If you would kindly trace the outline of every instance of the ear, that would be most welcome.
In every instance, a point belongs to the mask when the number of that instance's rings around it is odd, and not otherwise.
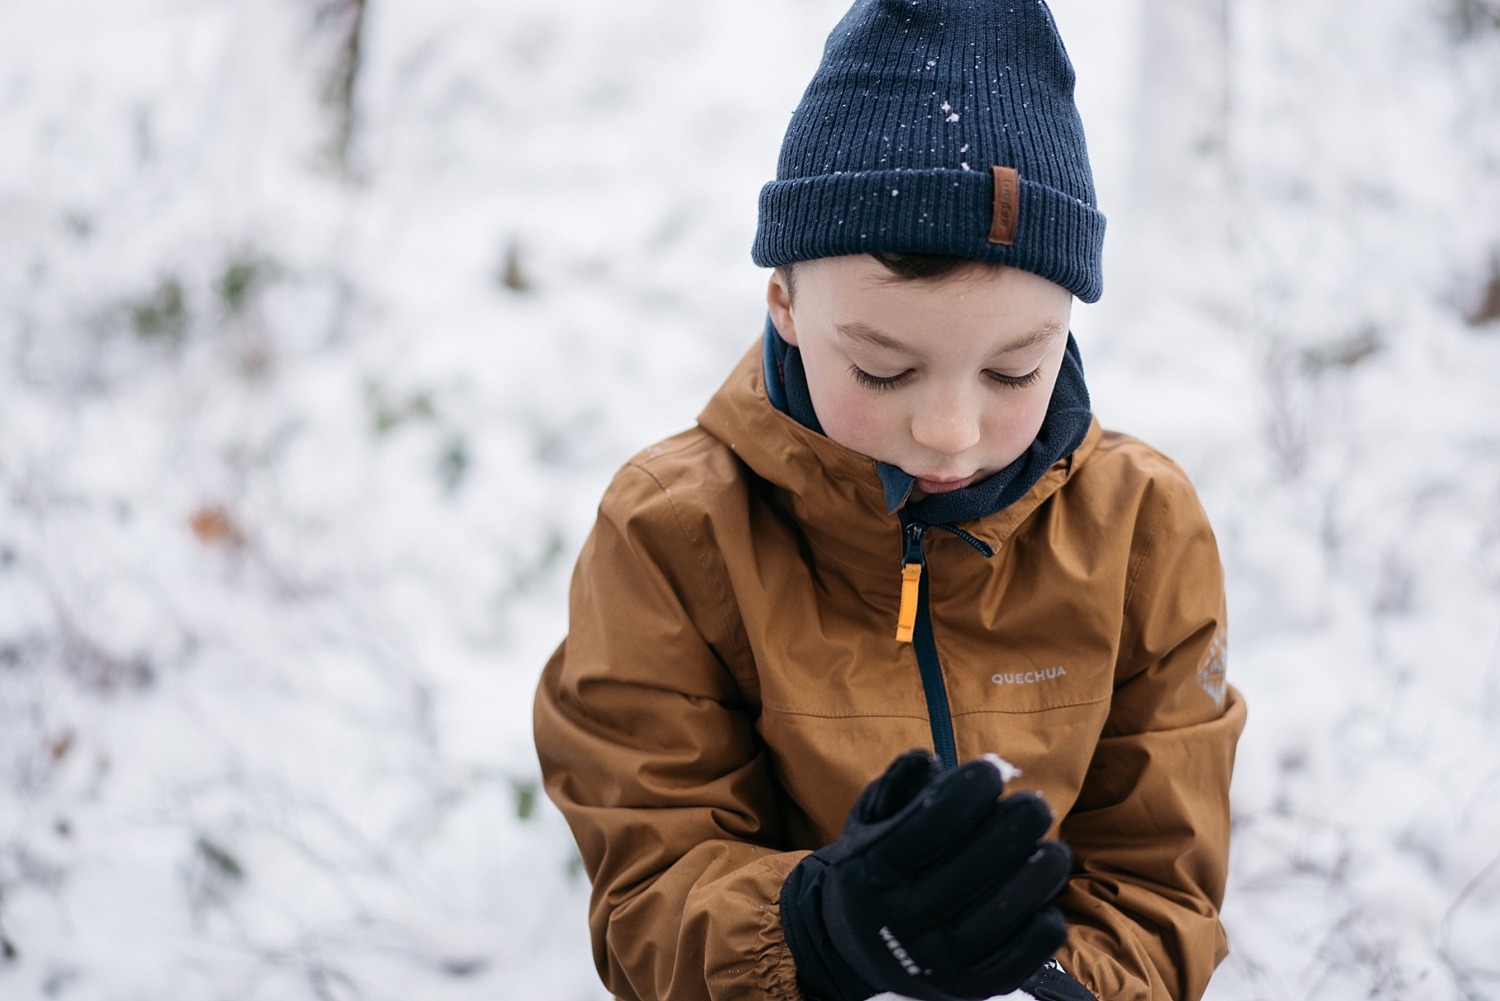
[[[792,310],[791,294],[783,272],[778,268],[773,273],[768,284],[767,295],[767,305],[772,321],[783,340],[794,347],[797,343],[797,338]]]

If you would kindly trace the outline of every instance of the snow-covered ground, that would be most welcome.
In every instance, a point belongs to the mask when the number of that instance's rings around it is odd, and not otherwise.
[[[566,577],[605,481],[631,451],[688,423],[759,329],[764,278],[748,261],[757,189],[772,174],[782,129],[844,0],[369,3],[354,74],[345,74],[348,0],[19,0],[0,12],[0,991],[4,999],[600,998],[582,922],[586,890],[566,828],[538,790],[528,714],[537,671],[563,631]],[[1234,788],[1237,834],[1226,916],[1234,950],[1210,990],[1211,999],[1500,999],[1500,317],[1500,205],[1500,12],[1490,0],[1228,0],[1219,21],[1189,0],[1054,3],[1073,53],[1110,231],[1106,301],[1076,314],[1098,413],[1173,453],[1194,475],[1219,531],[1232,586],[1232,675],[1252,707]]]

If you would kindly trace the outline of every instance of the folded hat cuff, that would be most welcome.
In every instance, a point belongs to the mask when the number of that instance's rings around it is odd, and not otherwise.
[[[989,170],[922,169],[834,173],[770,182],[760,191],[759,224],[752,255],[757,266],[772,267],[818,258],[877,252],[940,254],[1017,267],[1053,281],[1086,302],[1097,302],[1102,292],[1102,249],[1106,218],[1097,209],[1050,186],[1021,177],[1018,216],[1012,245],[993,243],[989,238],[996,183]]]

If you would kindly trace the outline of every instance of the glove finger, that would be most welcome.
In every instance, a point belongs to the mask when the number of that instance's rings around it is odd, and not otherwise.
[[[894,816],[922,791],[924,787],[941,773],[941,766],[932,752],[915,748],[895,758],[883,774],[864,789],[850,813],[846,829],[856,824],[872,824]]]
[[[1025,981],[1063,945],[1067,936],[1067,926],[1060,909],[1049,907],[1031,918],[1019,933],[1006,940],[994,942],[988,955],[981,957],[969,970],[969,974],[950,986],[958,996],[981,998],[1010,993]]]
[[[962,961],[979,965],[983,963],[985,954],[1010,937],[1036,915],[1044,911],[1065,885],[1071,870],[1071,854],[1061,842],[1049,841],[1041,845],[1016,874],[978,900],[960,920],[954,921],[950,941],[953,954]]]
[[[890,827],[875,840],[868,851],[872,868],[898,877],[927,868],[933,859],[948,853],[954,844],[964,841],[976,825],[991,814],[1003,789],[1003,780],[997,767],[986,759],[977,759],[941,775],[891,820]]]
[[[906,899],[911,911],[935,921],[968,910],[977,898],[992,896],[998,886],[1013,878],[1037,851],[1040,840],[1050,827],[1052,813],[1040,796],[1027,792],[1010,795],[1001,800],[965,843],[933,862],[911,886]]]

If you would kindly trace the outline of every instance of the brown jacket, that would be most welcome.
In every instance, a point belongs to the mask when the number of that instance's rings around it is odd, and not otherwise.
[[[897,516],[887,513],[873,461],[803,427],[770,406],[756,349],[747,355],[690,430],[644,451],[621,470],[607,492],[573,578],[569,634],[544,670],[535,707],[536,742],[549,794],[571,824],[594,888],[591,917],[596,962],[609,990],[629,1000],[798,999],[795,970],[778,921],[777,896],[786,873],[809,851],[835,839],[857,794],[901,751],[933,744],[913,646],[894,639],[902,581],[902,538]],[[1227,949],[1219,918],[1229,838],[1228,785],[1244,704],[1223,679],[1223,578],[1212,531],[1183,472],[1158,452],[1095,425],[1071,459],[1058,463],[1018,504],[964,527],[998,550],[990,560],[953,535],[935,530],[926,539],[932,615],[961,760],[994,751],[1023,769],[1015,786],[1040,791],[1060,819],[1057,833],[1073,849],[1076,870],[1060,901],[1072,926],[1061,963],[1104,1001],[1196,999]]]

